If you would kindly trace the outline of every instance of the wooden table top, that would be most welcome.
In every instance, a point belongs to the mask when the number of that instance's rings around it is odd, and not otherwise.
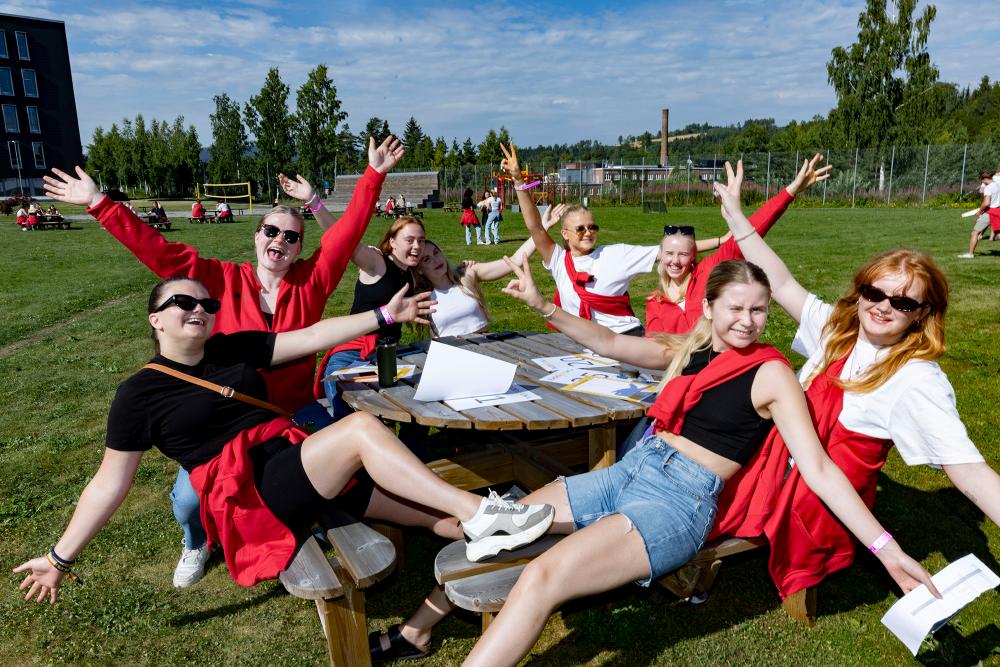
[[[457,411],[440,402],[417,401],[413,398],[429,341],[418,343],[419,351],[400,356],[399,364],[416,364],[417,372],[392,388],[380,389],[376,383],[339,382],[345,401],[356,410],[361,410],[389,420],[445,428],[491,430],[537,430],[592,426],[643,416],[647,407],[634,401],[561,390],[557,385],[537,381],[550,373],[535,364],[530,359],[581,353],[582,347],[563,334],[526,332],[496,340],[508,334],[493,334],[440,338],[438,342],[470,349],[476,353],[518,364],[514,382],[540,395],[538,400]],[[616,369],[639,370],[634,367],[623,364]]]

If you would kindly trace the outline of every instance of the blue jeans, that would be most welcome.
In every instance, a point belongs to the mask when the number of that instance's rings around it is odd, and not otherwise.
[[[493,243],[499,244],[500,241],[498,232],[499,224],[499,217],[500,215],[498,211],[489,212],[485,225],[485,230],[486,242],[490,244],[490,233],[492,230],[493,238]]]
[[[200,500],[190,481],[189,474],[183,467],[179,467],[178,474],[170,495],[174,517],[183,530],[186,548],[193,549],[201,547],[207,538],[200,516]],[[333,423],[333,419],[324,407],[315,401],[311,401],[296,412],[292,419],[311,433]]]
[[[481,225],[477,224],[475,225],[463,225],[465,229],[465,239],[467,245],[471,244],[471,239],[470,228],[475,228],[475,233],[477,245],[482,243],[482,229]]]
[[[329,402],[333,411],[333,420],[337,421],[352,413],[353,409],[343,400],[337,390],[336,381],[324,380],[323,385],[325,395]],[[323,371],[324,377],[337,370],[347,367],[356,362],[361,360],[360,350],[344,350],[330,355],[326,368]]]
[[[654,435],[647,438],[617,463],[610,467],[564,478],[570,508],[577,527],[582,528],[608,515],[623,514],[642,537],[650,565],[650,576],[638,583],[646,587],[654,579],[677,569],[698,552],[714,524],[718,498],[725,484],[717,475],[678,452],[662,439]]]

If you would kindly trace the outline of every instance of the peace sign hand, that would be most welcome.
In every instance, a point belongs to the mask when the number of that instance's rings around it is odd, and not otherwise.
[[[500,165],[502,170],[513,180],[518,183],[524,180],[520,169],[515,145],[511,142],[508,150],[502,143],[500,147],[505,157],[501,161]]]
[[[744,174],[742,160],[738,160],[735,173],[729,161],[725,163],[727,178],[726,185],[719,182],[713,182],[713,191],[720,200],[723,211],[723,217],[728,221],[738,215],[742,215],[740,195]]]
[[[546,300],[539,291],[533,279],[530,269],[528,259],[524,258],[520,266],[516,265],[509,257],[503,256],[504,260],[515,276],[506,287],[502,288],[503,292],[521,301],[540,314],[545,311]]]

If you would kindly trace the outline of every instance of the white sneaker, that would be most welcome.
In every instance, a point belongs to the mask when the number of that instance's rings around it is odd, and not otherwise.
[[[173,574],[173,584],[176,589],[183,589],[192,586],[200,580],[204,575],[207,563],[210,557],[211,553],[207,546],[207,542],[197,549],[188,549],[185,543],[182,539],[182,554]]]
[[[962,253],[964,254],[960,254],[957,256],[958,258],[969,259],[974,258],[974,254],[970,253]]]
[[[469,561],[477,562],[496,555],[503,550],[513,550],[529,544],[543,535],[554,520],[554,509],[549,505],[525,505],[504,500],[491,489],[489,497],[483,499],[474,517],[461,524],[467,539],[466,556]]]

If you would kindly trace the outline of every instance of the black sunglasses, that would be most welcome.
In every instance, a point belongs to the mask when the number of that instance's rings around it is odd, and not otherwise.
[[[579,237],[583,237],[586,232],[597,233],[600,229],[599,225],[595,224],[589,224],[587,225],[579,225],[572,229]]]
[[[895,310],[901,312],[912,312],[922,308],[925,304],[906,296],[890,296],[886,294],[881,290],[871,285],[865,285],[859,286],[858,290],[862,298],[872,303],[880,303],[888,298],[890,306]]]
[[[688,236],[695,236],[695,231],[694,227],[685,225],[684,226],[666,225],[663,229],[664,236],[673,235],[679,233]]]
[[[260,230],[266,238],[271,239],[277,237],[279,233],[282,233],[285,242],[292,245],[297,243],[301,237],[301,233],[293,230],[282,230],[275,226],[268,224],[263,224],[260,229]]]
[[[209,297],[200,299],[184,294],[173,294],[152,312],[156,313],[160,312],[171,306],[175,305],[185,311],[191,312],[200,304],[206,313],[211,314],[217,313],[221,307],[221,302],[217,299]]]

